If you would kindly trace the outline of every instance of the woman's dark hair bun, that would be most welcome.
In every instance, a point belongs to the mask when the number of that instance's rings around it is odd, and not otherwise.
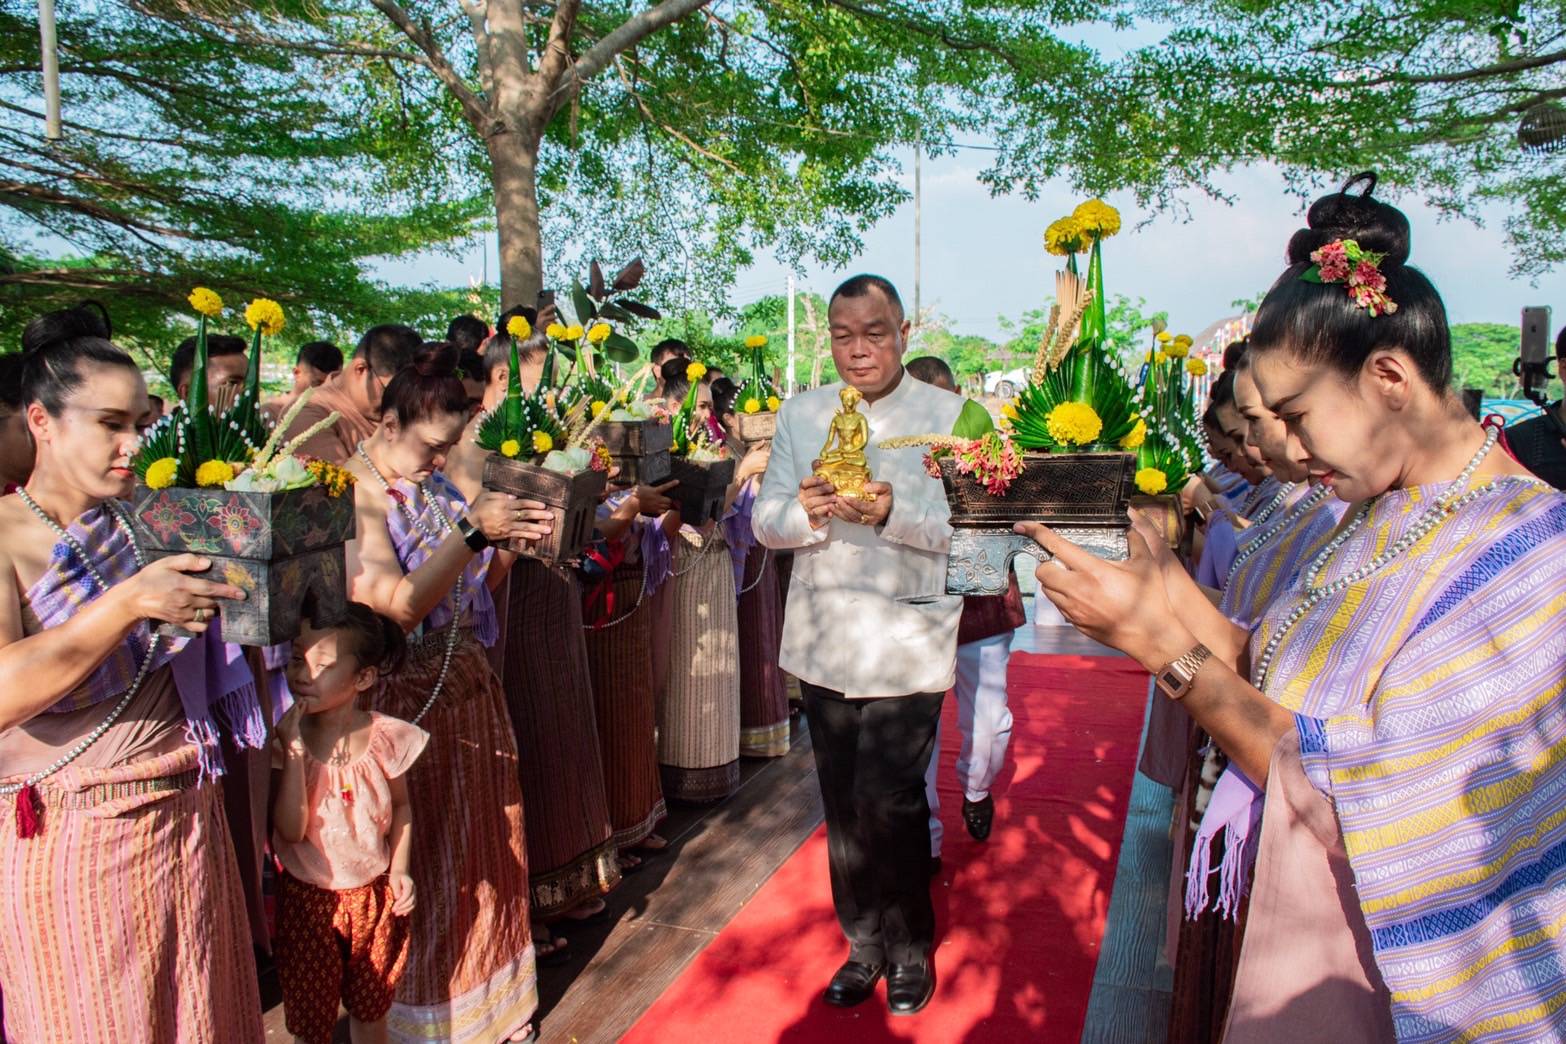
[[[469,402],[466,388],[457,374],[460,357],[459,349],[448,341],[424,342],[417,349],[411,362],[394,376],[382,392],[381,413],[394,412],[399,425],[405,426],[438,414],[465,414],[468,410]]]
[[[1327,243],[1344,239],[1354,239],[1364,250],[1387,255],[1380,265],[1384,272],[1388,266],[1405,265],[1410,258],[1411,230],[1407,218],[1396,208],[1372,198],[1378,177],[1372,171],[1353,176],[1339,192],[1316,200],[1307,213],[1307,227],[1297,231],[1288,242],[1286,264],[1309,263],[1310,254]]]
[[[461,353],[455,345],[445,341],[435,341],[422,343],[415,353],[411,365],[421,378],[447,378],[456,376]]]
[[[22,352],[29,354],[57,345],[83,338],[91,338],[104,341],[112,340],[112,325],[106,309],[100,302],[89,300],[72,307],[40,314],[27,323],[22,336]]]
[[[112,329],[107,310],[97,301],[86,301],[74,307],[40,314],[28,322],[22,337],[23,361],[20,379],[22,403],[40,402],[50,415],[59,416],[70,394],[83,384],[85,364],[91,364],[139,370],[131,357],[110,341]]]

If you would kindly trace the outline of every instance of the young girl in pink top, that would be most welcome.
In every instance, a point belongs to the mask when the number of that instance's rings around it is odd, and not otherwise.
[[[359,697],[376,689],[400,664],[406,651],[401,627],[360,603],[349,603],[341,617],[318,627],[309,622],[294,645],[286,676],[296,702],[278,723],[273,749],[274,819],[273,849],[283,866],[279,898],[276,957],[288,1031],[300,1042],[330,1044],[340,1001],[347,1008],[354,1044],[386,1040],[385,1020],[408,953],[407,915],[414,907],[414,884],[409,874],[411,811],[404,774],[423,750],[429,734],[410,723],[359,708]]]

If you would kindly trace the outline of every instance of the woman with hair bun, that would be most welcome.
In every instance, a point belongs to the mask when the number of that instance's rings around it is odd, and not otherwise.
[[[150,406],[141,373],[129,355],[112,343],[103,309],[84,307],[39,316],[26,327],[21,395],[25,420],[37,449],[35,466],[22,488],[0,499],[0,970],[5,992],[3,1038],[16,1042],[149,1041],[262,1041],[259,989],[236,860],[222,802],[214,711],[254,711],[255,688],[247,669],[223,677],[225,692],[211,691],[198,640],[159,637],[152,625],[169,622],[202,635],[222,599],[243,599],[243,590],[197,577],[212,563],[192,553],[145,562],[120,502],[136,485],[130,462]],[[198,656],[195,672],[175,670],[176,658]]]
[[[414,723],[430,734],[425,753],[406,774],[416,831],[410,869],[419,900],[410,917],[411,953],[386,1022],[392,1040],[494,1041],[527,1039],[537,1000],[517,749],[500,685],[485,651],[499,637],[493,590],[511,561],[488,546],[491,541],[546,536],[550,515],[544,504],[486,491],[469,504],[440,470],[468,418],[468,391],[456,375],[457,349],[443,342],[426,343],[384,389],[381,424],[347,463],[356,478],[357,537],[347,547],[349,597],[390,618],[412,635],[406,660],[373,700],[373,710]]]
[[[1343,523],[1246,630],[1164,582],[1145,540],[1133,536],[1129,562],[1093,560],[1040,525],[1026,527],[1060,562],[1038,569],[1041,588],[1080,630],[1133,656],[1154,672],[1160,690],[1183,705],[1253,785],[1265,811],[1217,878],[1220,904],[1233,911],[1255,856],[1248,908],[1225,1041],[1557,1039],[1566,1034],[1566,814],[1566,613],[1566,501],[1495,447],[1497,432],[1471,419],[1450,387],[1451,355],[1445,308],[1428,278],[1408,264],[1410,228],[1402,213],[1372,198],[1373,175],[1316,202],[1289,245],[1287,268],[1264,298],[1253,330],[1250,368],[1265,408],[1280,417],[1310,476],[1352,506]]]

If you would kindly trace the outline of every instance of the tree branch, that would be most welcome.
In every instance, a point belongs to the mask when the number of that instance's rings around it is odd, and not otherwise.
[[[615,57],[658,30],[705,6],[711,0],[663,0],[663,2],[632,17],[607,34],[553,81],[555,85],[550,95],[551,116],[585,83],[603,71]]]
[[[379,10],[423,52],[432,71],[441,82],[459,101],[464,115],[472,127],[482,135],[486,132],[490,117],[488,106],[484,100],[474,92],[450,63],[439,43],[394,0],[371,0],[372,4]]]
[[[188,240],[200,240],[208,238],[183,229],[145,222],[81,198],[64,194],[33,183],[21,181],[0,181],[0,199],[11,196],[18,206],[27,203],[41,203],[73,210],[86,216],[116,225],[134,233],[141,231]]]
[[[1388,84],[1423,84],[1456,83],[1477,79],[1507,75],[1560,63],[1566,60],[1566,49],[1553,52],[1450,73],[1410,75],[1394,74],[1367,80],[1355,81],[1358,85],[1373,86]]]
[[[550,25],[547,40],[538,64],[538,80],[547,90],[548,85],[558,82],[571,61],[570,44],[580,6],[580,0],[558,0]],[[552,97],[542,99],[547,107],[552,101]],[[555,110],[551,106],[550,115]]]
[[[468,18],[470,31],[473,36],[481,86],[486,96],[492,99],[496,96],[493,58],[486,23],[488,0],[460,0],[462,7]]]
[[[627,72],[623,63],[617,61],[616,66],[623,84],[639,110],[648,121],[670,136],[681,142],[702,156],[725,167],[735,174],[743,174],[741,168],[732,161],[705,148],[683,133],[657,118],[642,98]]]

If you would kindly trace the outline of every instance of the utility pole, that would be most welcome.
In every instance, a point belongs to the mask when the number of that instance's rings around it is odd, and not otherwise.
[[[916,141],[914,161],[914,299],[913,328],[916,332],[922,323],[921,276],[921,217],[922,197],[921,184],[922,180],[921,163],[922,145]]]
[[[62,138],[60,85],[54,0],[39,0],[39,22],[41,49],[41,67],[43,79],[46,120],[46,140],[57,141]]]
[[[792,272],[788,274],[787,283],[787,372],[785,382],[785,397],[791,397],[796,383],[795,374],[796,329],[795,304],[795,277]]]

